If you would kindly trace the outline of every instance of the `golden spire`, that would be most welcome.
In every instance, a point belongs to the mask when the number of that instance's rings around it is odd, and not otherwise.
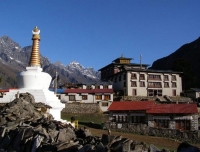
[[[42,66],[40,64],[40,53],[39,48],[40,34],[39,36],[40,32],[40,31],[37,27],[37,26],[33,29],[32,33],[33,33],[32,39],[33,41],[31,55],[29,63],[29,66],[34,67],[38,67]]]

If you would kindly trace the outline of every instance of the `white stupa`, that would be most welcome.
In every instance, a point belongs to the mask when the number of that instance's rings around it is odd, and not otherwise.
[[[48,73],[42,72],[42,69],[40,63],[40,50],[39,52],[40,31],[36,26],[32,32],[33,34],[32,40],[33,40],[32,50],[29,65],[29,67],[26,67],[26,71],[21,72],[17,75],[17,79],[18,89],[11,89],[2,97],[4,98],[0,98],[0,103],[6,103],[10,102],[14,100],[17,93],[27,93],[27,92],[33,95],[35,99],[35,102],[40,102],[45,104],[51,106],[50,112],[53,116],[55,120],[62,120],[61,117],[61,110],[66,106],[60,102],[60,101],[52,91],[49,91],[49,87],[51,82],[51,77]]]

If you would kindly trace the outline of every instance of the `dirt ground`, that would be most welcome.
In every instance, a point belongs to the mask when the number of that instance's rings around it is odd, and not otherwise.
[[[128,138],[134,141],[143,142],[147,143],[148,144],[152,144],[161,149],[163,149],[176,150],[180,143],[181,143],[180,141],[176,141],[168,138],[157,137],[149,136],[140,135],[128,133],[116,132],[112,132],[111,130],[111,134],[113,135],[117,135],[115,136],[121,135],[123,137]],[[108,131],[106,130],[90,128],[88,126],[88,130],[89,128],[90,130],[92,134],[92,135],[101,137],[103,133],[104,134],[108,134]],[[200,144],[195,144],[197,145],[193,145],[195,146],[199,148],[200,148]]]

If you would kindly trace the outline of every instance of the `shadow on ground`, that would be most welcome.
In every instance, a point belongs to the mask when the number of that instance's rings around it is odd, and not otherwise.
[[[80,125],[92,128],[98,129],[102,129],[103,128],[103,124],[99,125],[101,124],[96,124],[92,122],[79,122],[79,126]]]

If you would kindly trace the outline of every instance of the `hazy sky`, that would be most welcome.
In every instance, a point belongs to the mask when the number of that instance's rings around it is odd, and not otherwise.
[[[140,55],[142,53],[142,62],[151,65],[157,59],[167,56],[176,50],[185,43],[189,43],[197,39],[200,35],[200,0],[0,0],[0,37],[6,35],[18,43],[22,47],[32,45],[32,30],[36,25],[41,31],[41,36],[40,51],[42,55],[48,57],[52,63],[59,61],[65,65],[73,61],[77,61],[85,67],[92,67],[97,70],[109,64],[124,53],[124,57],[133,58],[132,63],[139,63]]]

